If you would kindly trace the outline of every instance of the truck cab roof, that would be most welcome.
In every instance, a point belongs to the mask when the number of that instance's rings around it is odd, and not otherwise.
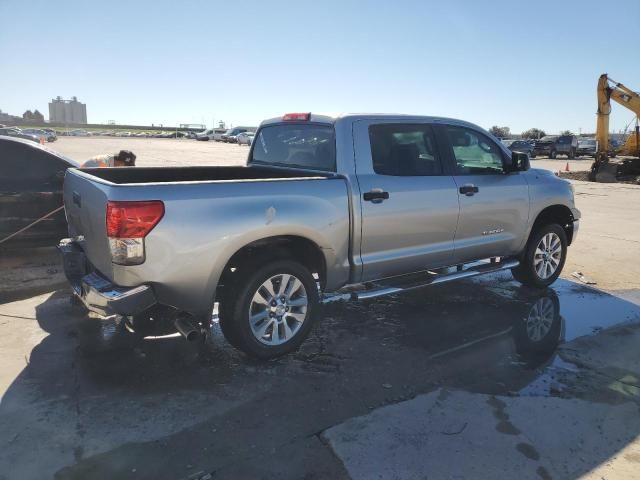
[[[378,120],[401,121],[425,123],[443,123],[463,125],[478,128],[476,125],[462,120],[444,117],[389,113],[311,113],[308,113],[308,120],[301,120],[315,123],[336,124],[345,121],[353,122],[364,120]],[[285,122],[284,116],[275,117],[262,121],[260,126]]]

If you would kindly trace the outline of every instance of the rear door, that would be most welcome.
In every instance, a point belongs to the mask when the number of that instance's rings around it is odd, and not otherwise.
[[[362,280],[366,281],[451,264],[453,256],[453,244],[459,209],[456,186],[451,174],[446,171],[436,144],[432,125],[425,123],[408,123],[404,121],[384,121],[367,120],[354,123],[354,131],[357,178],[361,194],[361,213],[362,217],[360,253],[362,264]]]
[[[21,142],[0,139],[0,237],[3,238],[30,224],[41,217],[62,206],[62,185],[65,172],[69,165],[61,159],[42,150]],[[59,239],[66,236],[66,224],[64,212],[61,210],[17,236],[15,241],[55,245]]]
[[[487,135],[478,130],[464,126],[452,125],[438,125],[437,130],[439,135],[448,146],[446,155],[454,171],[453,177],[460,204],[460,214],[455,239],[455,262],[464,262],[496,256],[504,256],[517,253],[520,247],[522,236],[526,229],[529,213],[529,200],[528,185],[522,172],[506,173],[504,168],[509,156]]]

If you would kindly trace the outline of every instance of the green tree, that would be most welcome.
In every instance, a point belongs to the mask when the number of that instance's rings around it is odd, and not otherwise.
[[[563,131],[559,134],[563,136],[568,135],[573,135],[575,134],[571,131],[569,130],[565,130]]]
[[[526,139],[537,139],[545,136],[546,134],[543,130],[536,128],[532,128],[523,132],[522,132],[521,136]]]
[[[489,130],[490,133],[499,138],[505,138],[510,136],[510,128],[505,126],[501,127],[497,126],[492,126]]]
[[[32,116],[32,120],[40,124],[44,123],[44,118],[43,114],[36,109],[33,113]]]

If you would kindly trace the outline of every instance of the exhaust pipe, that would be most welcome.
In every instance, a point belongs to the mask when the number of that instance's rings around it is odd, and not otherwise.
[[[174,325],[178,332],[189,342],[193,342],[197,340],[200,336],[200,328],[197,324],[192,321],[190,317],[186,316],[180,316],[175,320]]]

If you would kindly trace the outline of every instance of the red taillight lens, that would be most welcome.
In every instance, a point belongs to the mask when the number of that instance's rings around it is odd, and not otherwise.
[[[283,121],[309,121],[311,113],[286,113],[282,118]]]
[[[144,238],[157,224],[162,218],[164,214],[164,204],[160,201],[109,201],[107,205],[106,216],[106,226],[108,238]]]

